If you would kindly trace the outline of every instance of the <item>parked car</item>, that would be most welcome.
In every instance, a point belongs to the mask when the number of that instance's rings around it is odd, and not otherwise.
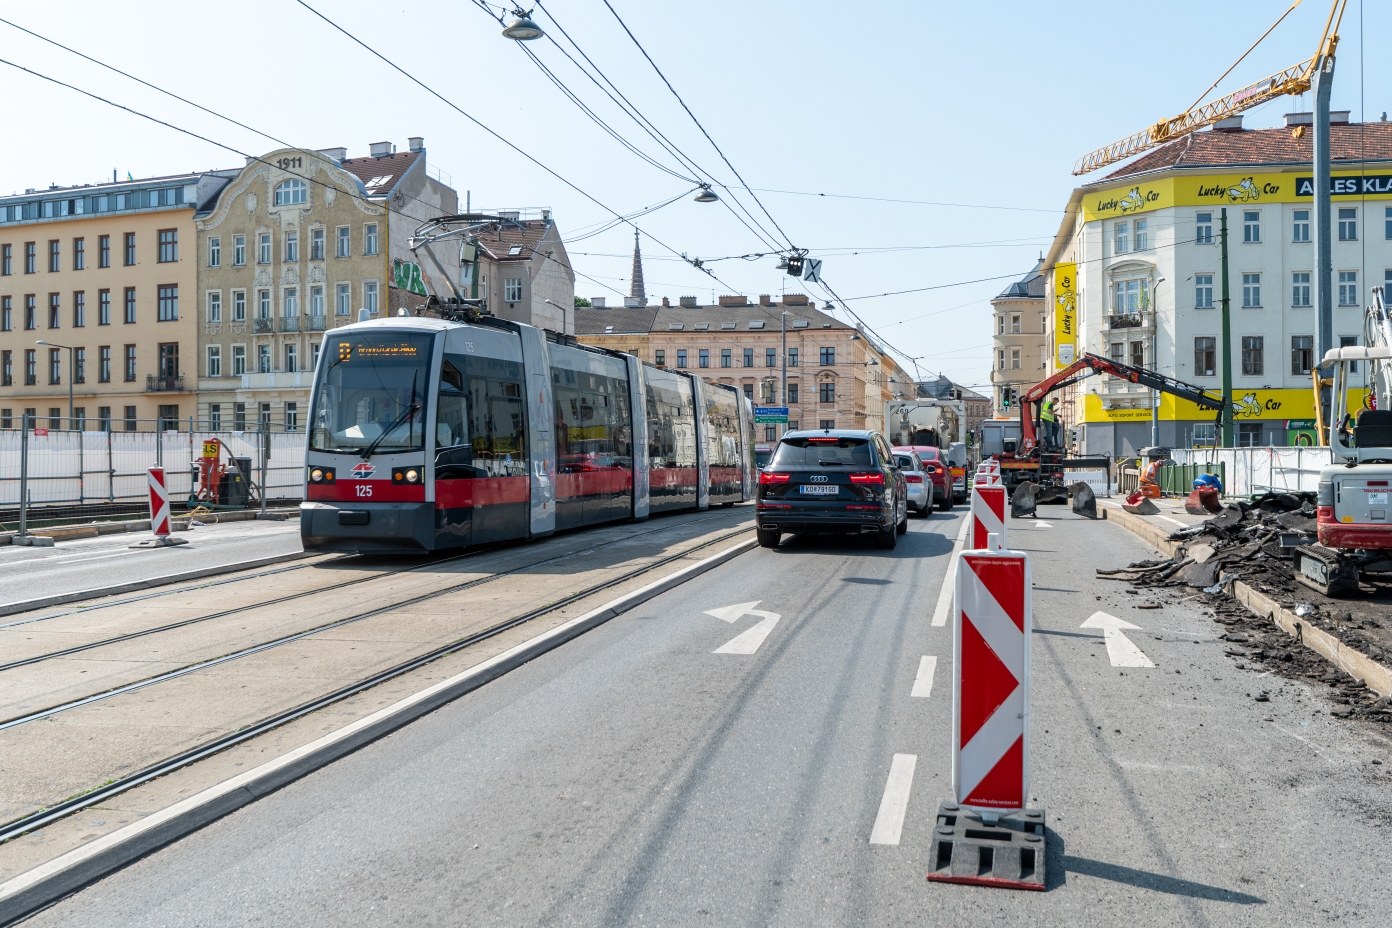
[[[760,472],[756,509],[757,539],[762,547],[777,547],[782,535],[810,533],[873,535],[879,547],[894,549],[898,535],[907,531],[908,485],[886,440],[878,432],[859,430],[809,430],[784,433],[768,465]]]
[[[892,450],[897,454],[917,454],[922,462],[925,470],[930,476],[935,487],[935,498],[940,509],[944,511],[952,510],[954,500],[954,494],[949,469],[940,449],[935,446],[916,445],[912,446],[897,446]]]
[[[895,459],[906,481],[908,502],[910,509],[919,515],[925,517],[931,512],[935,502],[935,485],[918,455],[914,454],[895,452]]]

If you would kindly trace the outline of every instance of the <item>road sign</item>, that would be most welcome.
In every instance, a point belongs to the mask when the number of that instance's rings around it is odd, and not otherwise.
[[[754,411],[756,424],[768,424],[787,423],[789,416],[789,408],[785,406],[767,406],[765,407],[755,407]]]
[[[169,498],[165,483],[164,468],[154,467],[147,470],[149,497],[151,532],[157,537],[165,537],[171,535]]]
[[[1004,486],[989,486],[978,484],[973,487],[970,508],[972,526],[967,546],[967,550],[986,550],[988,546],[988,536],[994,534],[998,536],[998,543],[1002,548],[1006,546],[1006,492]]]
[[[957,804],[993,814],[1023,809],[1028,795],[1029,728],[1028,724],[1030,635],[1032,623],[1031,578],[1028,554],[1011,551],[964,551],[957,564],[954,627],[952,782]]]
[[[821,259],[816,259],[806,258],[804,264],[802,279],[806,281],[815,283],[821,281],[820,274],[821,268],[823,263]]]

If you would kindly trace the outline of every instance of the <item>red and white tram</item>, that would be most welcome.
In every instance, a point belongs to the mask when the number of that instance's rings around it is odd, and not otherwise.
[[[692,373],[657,368],[629,355],[590,347],[527,325],[485,317],[467,324],[428,317],[400,317],[349,324],[325,335],[311,401],[301,533],[306,549],[358,552],[414,552],[547,535],[556,531],[676,509],[700,509],[754,499],[753,406],[734,386],[708,384]]]

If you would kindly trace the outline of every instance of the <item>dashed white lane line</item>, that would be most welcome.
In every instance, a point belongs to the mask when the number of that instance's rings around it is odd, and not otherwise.
[[[916,755],[894,754],[887,782],[877,816],[869,840],[870,844],[899,845],[917,759]]]
[[[955,541],[931,624],[936,627],[944,626],[949,616],[953,597],[956,563],[963,547],[972,522],[972,518],[969,511],[963,519],[961,528]]]
[[[931,693],[937,658],[936,656],[922,656],[911,694],[911,697],[928,698]]]

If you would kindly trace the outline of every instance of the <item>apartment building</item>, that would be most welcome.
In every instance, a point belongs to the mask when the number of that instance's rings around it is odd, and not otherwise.
[[[1018,395],[1046,377],[1049,354],[1049,318],[1045,293],[1046,288],[1041,259],[1030,272],[1010,285],[991,301],[992,313],[993,362],[991,374],[995,415],[1008,416],[1011,411],[1004,405],[1003,398],[1007,387]]]
[[[1313,191],[1310,113],[1293,113],[1283,128],[1244,130],[1240,116],[1154,150],[1074,192],[1044,266],[1048,303],[1056,319],[1076,326],[1073,336],[1054,326],[1052,367],[1077,351],[1090,351],[1219,390],[1224,350],[1232,367],[1235,438],[1239,445],[1292,444],[1315,417],[1310,373],[1315,361],[1317,327],[1312,232]],[[1336,111],[1331,129],[1334,336],[1342,344],[1359,343],[1370,286],[1392,284],[1392,122],[1353,124]],[[1075,387],[1065,419],[1076,429],[1084,453],[1130,455],[1151,442],[1152,391],[1113,378],[1092,377]],[[1178,446],[1211,444],[1215,439],[1214,415],[1168,395],[1158,397],[1159,443]],[[1220,240],[1227,225],[1231,341],[1222,345]]]
[[[372,318],[421,304],[427,284],[435,294],[451,292],[430,262],[417,263],[408,245],[410,235],[424,220],[457,211],[456,192],[427,169],[423,139],[411,138],[409,151],[398,153],[391,142],[373,143],[368,157],[348,158],[346,149],[280,149],[251,160],[197,213],[198,315],[198,418],[212,429],[250,430],[262,423],[276,429],[303,429],[317,357],[325,330],[357,321],[362,309]],[[458,275],[458,250],[443,256],[447,274]]]
[[[496,316],[564,334],[576,335],[573,311],[575,300],[575,274],[550,209],[522,210],[499,210],[495,218],[482,218],[474,233],[478,242],[479,297],[486,299],[489,310]]]
[[[195,413],[198,268],[195,214],[229,182],[231,172],[208,172],[28,191],[21,195],[0,198],[0,428],[17,428],[27,411],[39,428],[91,430],[172,428]]]

